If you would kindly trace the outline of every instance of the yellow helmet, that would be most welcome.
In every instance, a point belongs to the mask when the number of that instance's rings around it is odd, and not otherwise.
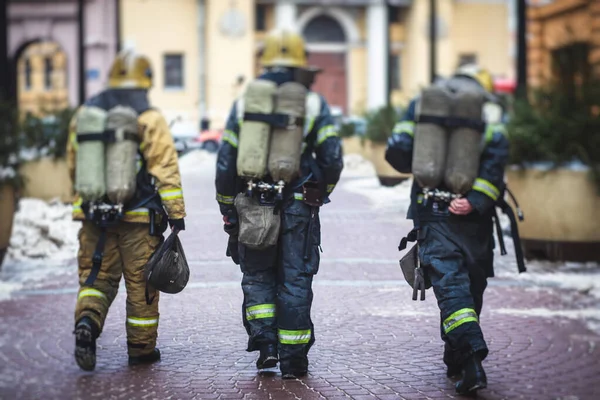
[[[272,67],[276,66],[289,67],[305,67],[307,64],[307,57],[304,40],[302,36],[290,30],[278,30],[270,33],[266,38],[264,48],[261,55],[260,60],[261,65],[265,67]]]
[[[458,68],[454,76],[466,76],[471,78],[475,80],[488,92],[493,92],[494,88],[494,84],[492,76],[489,71],[480,67],[475,64],[467,64]]]
[[[144,56],[139,55],[127,50],[118,54],[111,67],[109,74],[109,79],[108,86],[111,88],[136,88],[149,89],[152,85],[152,71],[150,61]]]

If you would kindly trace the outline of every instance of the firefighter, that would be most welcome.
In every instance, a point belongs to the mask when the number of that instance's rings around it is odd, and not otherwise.
[[[264,159],[269,148],[260,149],[264,154],[259,157],[240,157],[242,149],[243,134],[251,135],[250,123],[244,120],[251,117],[242,110],[254,106],[239,100],[234,103],[226,127],[217,162],[216,183],[217,199],[227,232],[231,235],[228,252],[241,267],[243,274],[242,286],[244,297],[242,316],[249,337],[247,351],[260,351],[256,367],[260,369],[276,367],[278,360],[283,379],[305,376],[308,370],[308,353],[316,338],[310,312],[313,298],[312,281],[319,268],[320,226],[317,203],[326,203],[340,176],[343,166],[341,144],[327,103],[321,95],[308,91],[304,119],[300,139],[297,147],[287,146],[293,154],[297,152],[300,174],[283,192],[283,199],[275,205],[276,223],[281,223],[277,244],[266,249],[259,249],[237,242],[236,236],[241,226],[234,201],[243,200],[249,183],[238,175],[241,161]],[[307,67],[307,55],[303,38],[294,32],[283,30],[273,32],[267,37],[260,59],[264,72],[259,78],[263,83],[261,87],[282,87],[290,82],[301,82],[308,90],[312,79],[302,79],[311,72]],[[311,188],[318,188],[316,197],[310,200],[303,196],[303,191],[315,193]],[[263,187],[276,184],[270,176],[265,176]],[[257,192],[249,196],[259,196]]]
[[[108,88],[82,105],[72,121],[67,151],[71,178],[76,184],[76,200],[73,205],[73,218],[83,222],[79,235],[78,270],[80,288],[78,293],[75,314],[75,359],[80,368],[87,371],[94,370],[96,362],[96,341],[101,332],[110,306],[117,294],[120,280],[124,277],[127,294],[126,305],[126,328],[129,366],[160,361],[160,352],[156,345],[159,318],[158,303],[158,291],[151,304],[146,304],[144,266],[161,241],[167,222],[172,228],[185,229],[185,210],[177,154],[167,123],[161,113],[149,105],[148,92],[152,85],[152,71],[149,59],[126,50],[117,56],[110,70]],[[87,179],[103,189],[105,177],[89,175],[103,159],[96,159],[93,152],[83,153],[93,141],[86,141],[81,127],[93,127],[94,121],[81,121],[86,115],[94,115],[85,110],[95,110],[96,115],[111,110],[123,110],[118,107],[130,107],[134,112],[133,133],[129,137],[135,144],[132,160],[131,153],[123,153],[120,158],[123,162],[107,164],[107,175],[121,175],[115,168],[128,168],[134,163],[135,192],[132,198],[124,204],[121,211],[115,211],[115,206],[105,194],[97,203],[82,200],[81,195],[85,187],[80,181]],[[93,146],[101,146],[105,136],[96,136]],[[109,147],[110,139],[104,144]]]
[[[447,202],[425,197],[424,191],[415,178],[411,194],[411,204],[407,217],[413,220],[415,228],[409,235],[409,240],[418,241],[418,255],[422,266],[431,281],[441,314],[441,335],[445,344],[444,361],[447,366],[447,377],[461,377],[455,388],[459,394],[469,393],[487,387],[487,379],[481,363],[489,353],[479,322],[487,279],[493,276],[493,219],[495,204],[501,199],[504,188],[504,169],[507,162],[509,148],[503,125],[497,122],[484,121],[482,129],[484,148],[461,157],[474,157],[479,164],[477,176],[469,190],[464,195]],[[404,117],[396,126],[387,146],[386,160],[397,170],[406,174],[413,171],[413,150],[420,116],[418,104],[422,98],[417,98],[411,102]],[[476,83],[477,89],[485,90],[489,105],[493,88],[491,75],[485,70],[471,64],[460,69],[447,82],[439,81],[435,85],[444,87],[451,92],[458,88]],[[449,190],[443,182],[437,189],[441,192]]]

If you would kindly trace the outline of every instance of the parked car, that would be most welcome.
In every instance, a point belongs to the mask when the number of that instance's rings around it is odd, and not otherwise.
[[[223,131],[218,129],[211,129],[198,132],[190,123],[183,123],[181,118],[179,116],[170,122],[169,126],[175,143],[175,147],[179,154],[182,154],[195,149],[202,149],[211,152],[215,152],[218,150]]]

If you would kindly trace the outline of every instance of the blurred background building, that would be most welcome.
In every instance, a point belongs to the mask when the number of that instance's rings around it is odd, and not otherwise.
[[[336,114],[360,114],[385,104],[402,105],[430,80],[430,0],[8,0],[8,52],[16,76],[14,89],[21,109],[35,112],[43,108],[73,106],[106,86],[108,68],[119,47],[130,48],[149,56],[154,66],[155,86],[151,92],[153,103],[164,111],[170,121],[178,119],[177,129],[197,132],[202,118],[209,120],[215,129],[223,126],[231,104],[247,82],[259,73],[258,55],[267,31],[280,27],[292,27],[303,33],[308,42],[309,62],[324,69],[313,88],[325,95]],[[449,75],[460,64],[475,62],[489,69],[500,83],[515,80],[515,0],[437,0],[436,74]],[[533,85],[547,78],[575,81],[583,79],[600,67],[600,2],[593,0],[529,0],[529,80]]]
[[[15,62],[18,100],[22,110],[35,111],[43,107],[77,105],[83,92],[86,98],[101,90],[106,83],[108,67],[119,45],[150,56],[155,72],[155,85],[151,95],[156,106],[162,109],[170,120],[179,118],[178,129],[197,130],[202,117],[208,118],[214,128],[222,127],[232,102],[250,79],[260,72],[257,59],[265,35],[269,30],[280,27],[294,27],[305,35],[310,53],[309,62],[324,69],[314,88],[325,95],[336,113],[359,114],[387,103],[403,104],[429,81],[429,0],[84,0],[8,0],[9,55]],[[509,0],[437,0],[438,61],[437,74],[448,75],[461,63],[477,62],[489,67],[496,77],[513,78],[509,13]],[[80,16],[82,20],[83,43],[78,40]]]

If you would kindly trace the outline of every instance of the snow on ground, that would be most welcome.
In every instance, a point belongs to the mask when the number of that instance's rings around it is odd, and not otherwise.
[[[372,163],[365,159],[359,154],[349,154],[344,156],[343,160],[344,162],[344,168],[342,172],[342,178],[369,177],[375,177],[376,173],[375,169]]]
[[[71,206],[57,201],[46,202],[38,199],[24,198],[19,201],[19,207],[15,216],[11,239],[6,258],[0,272],[0,299],[5,299],[9,297],[11,292],[18,290],[26,284],[35,285],[44,281],[51,276],[63,275],[73,269],[78,246],[77,239],[77,234],[81,224],[71,220]]]
[[[405,216],[410,204],[410,195],[412,183],[412,178],[393,187],[385,187],[381,185],[371,162],[367,161],[361,156],[357,154],[344,155],[344,169],[342,173],[342,178],[352,178],[343,182],[343,188],[349,192],[365,196],[369,199],[373,206],[379,210],[389,210]]]
[[[519,275],[517,268],[513,242],[510,236],[510,220],[503,213],[499,212],[500,221],[504,234],[504,239],[508,255],[500,256],[498,245],[496,249],[495,265],[496,276],[530,283],[544,287],[558,288],[577,291],[582,294],[590,295],[600,300],[600,267],[598,263],[553,262],[533,260],[526,261],[528,272]],[[405,215],[410,202],[411,179],[393,187],[384,187],[379,184],[375,171],[370,162],[358,155],[352,154],[344,157],[345,167],[342,176],[354,178],[343,182],[343,188],[351,192],[365,196],[370,200],[373,207],[379,209],[385,209]],[[597,317],[600,321],[600,312]]]
[[[202,174],[210,172],[214,174],[214,170],[216,163],[216,159],[217,155],[203,150],[194,150],[180,157],[179,162],[180,174]]]
[[[25,286],[34,287],[46,283],[49,277],[63,275],[73,271],[75,267],[78,248],[78,233],[81,223],[72,221],[71,216],[72,209],[71,205],[56,201],[46,202],[42,200],[29,198],[20,199],[18,210],[15,216],[10,245],[0,273],[0,300],[10,299],[10,294],[21,289]],[[214,166],[216,159],[216,155],[203,151],[193,151],[180,158],[181,174],[208,173],[214,174]],[[8,171],[2,170],[3,175]]]
[[[22,198],[19,203],[19,208],[15,216],[8,257],[16,260],[31,259],[43,259],[64,260],[73,258],[77,249],[77,234],[81,224],[71,220],[72,206],[56,201],[46,202],[42,200],[27,198]]]

